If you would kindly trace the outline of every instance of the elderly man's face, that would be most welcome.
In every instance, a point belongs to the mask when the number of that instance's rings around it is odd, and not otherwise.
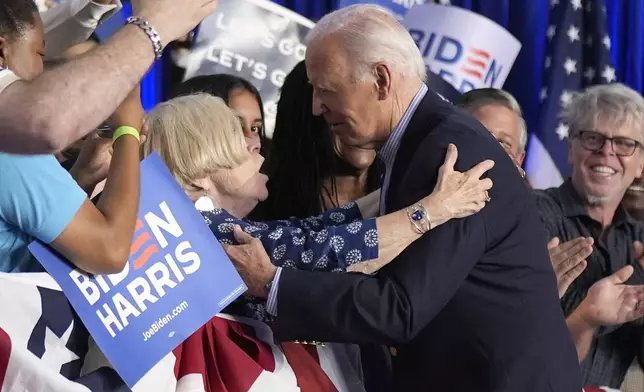
[[[336,35],[332,35],[311,42],[307,49],[306,58],[306,66],[308,78],[313,88],[313,115],[323,116],[332,132],[338,137],[340,141],[348,146],[367,148],[372,148],[378,145],[388,135],[378,135],[381,112],[378,87],[374,79],[370,78],[364,81],[357,81],[352,78],[353,65],[345,52],[341,39]]]
[[[591,204],[602,204],[606,202],[622,199],[626,190],[641,173],[644,166],[644,155],[639,143],[630,156],[619,156],[634,150],[631,148],[634,142],[642,143],[641,133],[630,124],[618,128],[600,118],[593,130],[584,130],[572,139],[569,154],[569,160],[573,167],[572,179],[578,192]],[[601,145],[604,137],[617,139],[611,143],[608,139]]]
[[[488,104],[479,107],[470,111],[472,115],[482,123],[495,137],[517,164],[522,165],[525,156],[525,153],[520,145],[521,119],[518,114],[502,105]]]

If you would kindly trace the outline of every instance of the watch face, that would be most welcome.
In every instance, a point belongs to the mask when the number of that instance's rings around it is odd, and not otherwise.
[[[421,221],[424,217],[424,215],[422,211],[418,210],[415,210],[411,215],[412,220],[417,221],[415,222]]]

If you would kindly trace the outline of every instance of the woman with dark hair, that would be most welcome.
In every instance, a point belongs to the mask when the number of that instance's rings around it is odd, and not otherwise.
[[[267,185],[269,191],[267,200],[258,206],[251,215],[253,219],[264,220],[285,219],[292,216],[300,218],[317,215],[372,193],[378,199],[382,168],[374,150],[362,149],[344,145],[330,132],[324,119],[312,115],[312,102],[313,90],[308,81],[304,62],[300,62],[286,77],[278,104],[276,122],[271,148],[265,171],[270,179]],[[360,350],[364,383],[367,390],[376,392],[390,390],[391,365],[387,349],[379,346],[361,345]],[[351,352],[352,348],[346,347]]]
[[[269,197],[253,214],[254,218],[269,220],[291,217],[305,217],[317,215],[327,210],[347,204],[377,190],[380,184],[381,169],[375,150],[365,149],[344,145],[329,131],[323,118],[312,116],[312,88],[307,79],[304,62],[300,62],[285,79],[278,105],[276,121],[269,157],[265,170],[270,179],[268,183]]]
[[[197,93],[206,93],[222,99],[228,107],[235,111],[242,124],[243,131],[249,145],[254,145],[258,147],[261,155],[265,156],[266,144],[264,113],[263,103],[259,92],[255,86],[245,79],[229,74],[214,74],[194,77],[180,84],[175,90],[172,98]]]

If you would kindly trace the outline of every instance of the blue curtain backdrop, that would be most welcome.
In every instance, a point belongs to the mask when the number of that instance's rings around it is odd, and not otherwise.
[[[524,109],[526,120],[532,130],[536,127],[538,116],[539,94],[542,83],[545,41],[550,5],[550,0],[532,0],[528,1],[508,0],[452,0],[451,4],[472,10],[493,20],[503,26],[522,42],[523,46],[513,69],[506,82],[505,88],[517,97]],[[619,81],[626,84],[640,92],[644,90],[644,0],[605,0],[608,17],[608,28],[611,39],[611,52]],[[338,6],[339,0],[274,0],[275,2],[287,7],[304,16],[315,21]],[[144,106],[148,109],[164,98],[162,69],[159,63],[145,79],[142,87]],[[124,15],[129,15],[128,9]]]

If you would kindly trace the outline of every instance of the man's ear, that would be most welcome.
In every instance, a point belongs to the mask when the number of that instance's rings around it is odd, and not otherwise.
[[[385,64],[379,63],[374,67],[374,72],[376,79],[376,84],[378,95],[379,100],[384,100],[388,98],[391,91],[391,74],[389,68]]]

